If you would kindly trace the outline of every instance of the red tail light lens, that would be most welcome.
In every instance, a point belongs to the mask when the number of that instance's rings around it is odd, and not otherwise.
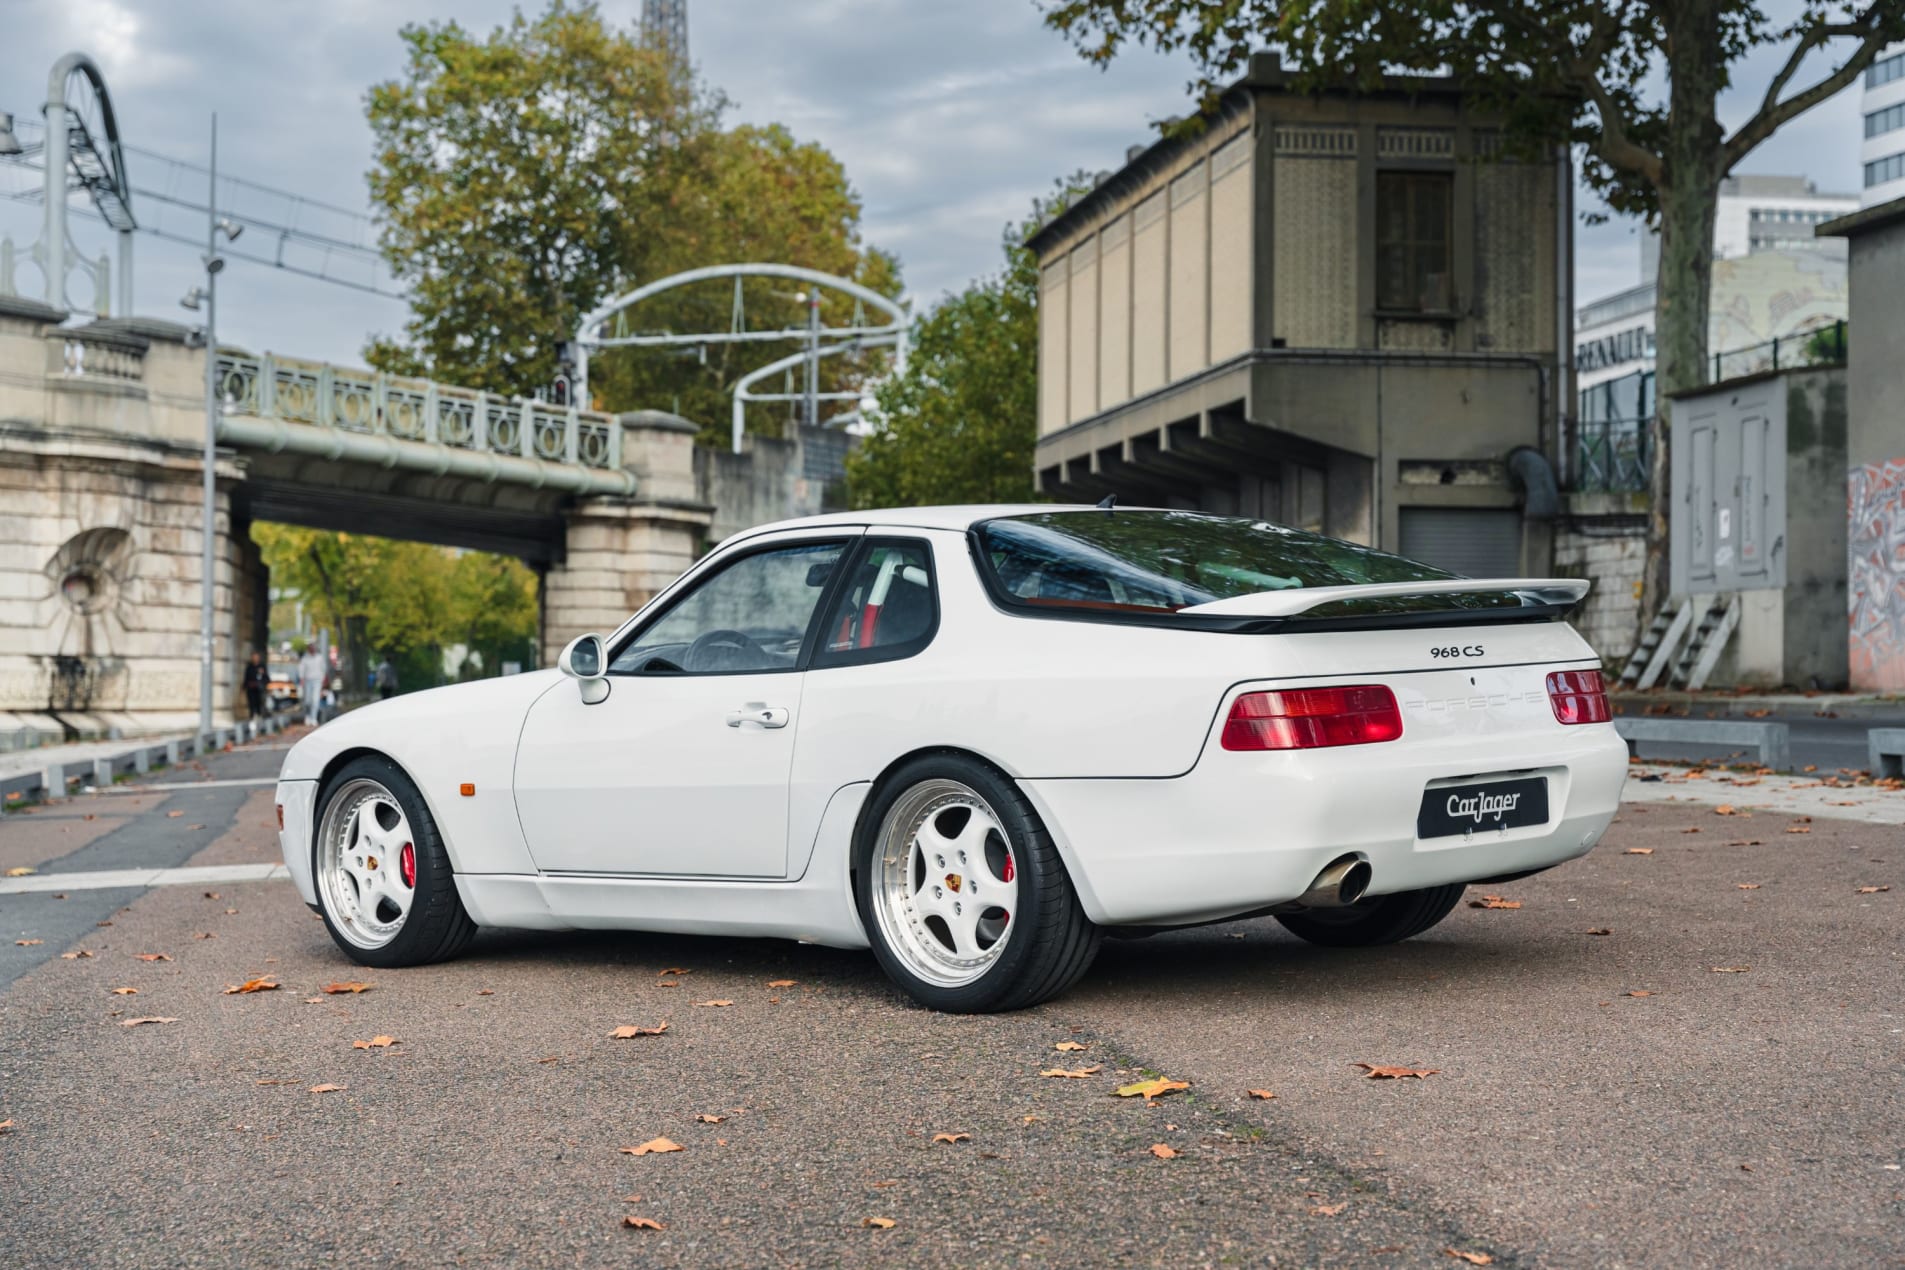
[[[1252,751],[1318,748],[1392,741],[1402,736],[1402,719],[1392,691],[1383,685],[1371,685],[1244,693],[1234,701],[1220,740],[1225,750]]]
[[[1553,672],[1546,677],[1546,685],[1555,717],[1561,724],[1570,725],[1606,722],[1612,717],[1602,673],[1597,670]]]

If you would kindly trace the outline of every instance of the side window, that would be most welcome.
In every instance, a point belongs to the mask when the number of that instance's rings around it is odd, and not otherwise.
[[[869,540],[866,551],[822,624],[822,643],[814,661],[815,667],[849,665],[895,660],[915,655],[927,646],[937,629],[938,609],[929,546],[916,540]]]
[[[801,544],[756,552],[739,558],[697,584],[618,652],[608,669],[610,674],[723,674],[796,670],[804,638],[827,582],[847,547],[840,542]]]

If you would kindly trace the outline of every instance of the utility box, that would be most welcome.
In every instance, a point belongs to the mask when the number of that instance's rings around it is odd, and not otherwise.
[[[1742,381],[1676,399],[1672,411],[1671,435],[1670,584],[1673,592],[1684,595],[1783,589],[1787,584],[1787,385],[1777,376]]]

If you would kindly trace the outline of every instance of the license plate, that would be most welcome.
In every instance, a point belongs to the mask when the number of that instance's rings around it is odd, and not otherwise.
[[[1546,777],[1436,787],[1425,791],[1418,815],[1417,838],[1425,839],[1545,824],[1549,817]]]

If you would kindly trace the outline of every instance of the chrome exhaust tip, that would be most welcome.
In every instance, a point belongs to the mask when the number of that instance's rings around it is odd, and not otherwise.
[[[1328,865],[1320,872],[1307,890],[1293,902],[1308,908],[1344,907],[1356,903],[1366,892],[1372,878],[1372,869],[1366,860],[1354,855],[1344,857]]]

